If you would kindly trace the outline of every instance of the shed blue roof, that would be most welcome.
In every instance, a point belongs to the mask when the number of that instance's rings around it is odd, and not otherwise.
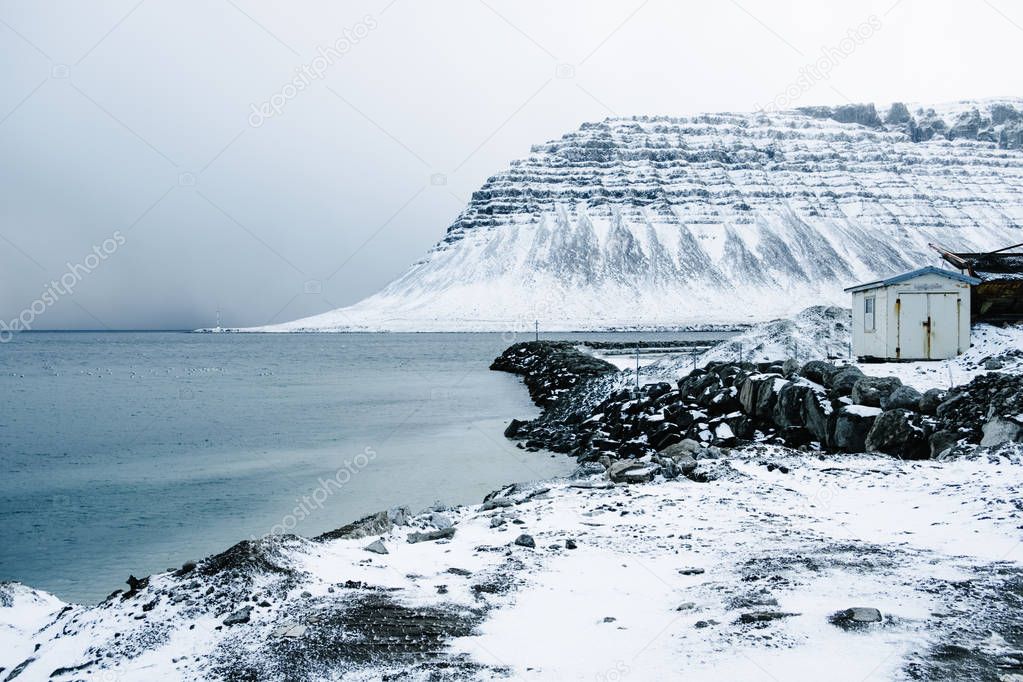
[[[980,284],[982,280],[961,273],[932,266],[922,268],[881,280],[862,284],[847,288],[843,291],[850,292],[857,292],[892,285],[921,276],[931,274],[976,286]]]

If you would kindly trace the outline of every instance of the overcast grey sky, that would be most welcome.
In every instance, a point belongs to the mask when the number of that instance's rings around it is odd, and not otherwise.
[[[187,328],[212,325],[218,305],[225,325],[244,326],[280,322],[352,303],[384,286],[435,243],[480,183],[536,144],[610,115],[698,113],[763,107],[798,82],[801,70],[866,22],[877,28],[823,78],[801,85],[797,105],[870,101],[940,101],[1021,93],[1019,67],[1023,42],[1023,8],[1008,0],[824,2],[820,0],[621,1],[453,0],[426,2],[407,0],[270,2],[266,0],[0,0],[0,319],[9,321],[34,305],[32,328]]]

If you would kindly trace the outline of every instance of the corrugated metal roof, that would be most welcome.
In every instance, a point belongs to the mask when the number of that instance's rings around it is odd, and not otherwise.
[[[976,286],[981,283],[981,280],[961,273],[932,266],[922,268],[885,279],[853,286],[845,289],[846,292],[855,292],[892,285],[921,276],[932,274]]]

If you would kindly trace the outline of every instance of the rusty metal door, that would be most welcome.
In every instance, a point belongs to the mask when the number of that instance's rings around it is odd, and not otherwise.
[[[958,353],[959,339],[959,317],[960,313],[957,293],[901,293],[897,302],[897,358],[909,360],[944,359],[955,357]]]
[[[898,331],[897,346],[897,358],[902,359],[928,359],[929,355],[930,326],[928,310],[928,293],[901,293],[897,305],[897,327]]]
[[[928,301],[928,313],[930,321],[929,329],[930,335],[928,346],[928,359],[945,359],[954,357],[958,354],[959,342],[959,310],[958,295],[954,293],[931,293],[927,295]]]

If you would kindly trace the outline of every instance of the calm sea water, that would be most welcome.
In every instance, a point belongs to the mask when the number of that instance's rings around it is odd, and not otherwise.
[[[309,537],[398,503],[418,510],[439,501],[449,504],[474,502],[501,484],[562,474],[573,468],[570,457],[520,451],[501,434],[508,419],[537,413],[518,377],[487,370],[490,362],[509,344],[500,334],[381,334],[209,335],[178,333],[30,333],[0,347],[0,580],[18,580],[73,601],[94,602],[120,586],[129,573],[142,576],[223,550],[239,540],[285,529]],[[561,338],[633,338],[629,334],[586,335]],[[683,334],[642,334],[641,338],[688,338]]]

